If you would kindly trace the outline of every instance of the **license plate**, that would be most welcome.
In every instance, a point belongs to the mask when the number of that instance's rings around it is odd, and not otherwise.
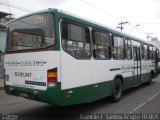
[[[28,98],[29,95],[26,93],[20,93],[19,95],[22,97]]]

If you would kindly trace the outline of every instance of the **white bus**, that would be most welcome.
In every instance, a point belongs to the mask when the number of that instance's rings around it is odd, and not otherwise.
[[[112,29],[80,18],[56,9],[49,9],[39,12],[33,13],[17,19],[8,24],[7,33],[7,47],[5,57],[5,90],[7,94],[24,97],[30,99],[56,105],[63,106],[91,102],[110,95],[114,102],[121,100],[122,92],[127,89],[133,87],[146,83],[150,84],[156,73],[155,55],[156,47],[147,42],[137,38]]]

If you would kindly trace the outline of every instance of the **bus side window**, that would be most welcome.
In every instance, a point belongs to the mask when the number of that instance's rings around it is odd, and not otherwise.
[[[156,57],[156,49],[157,48],[153,47],[153,58],[155,61]]]
[[[118,36],[112,36],[112,51],[113,59],[120,59],[121,60],[125,58],[124,49],[125,49],[124,46],[124,39],[122,37]]]
[[[131,40],[127,39],[125,39],[125,55],[126,59],[131,60],[132,58],[132,47]]]
[[[145,45],[141,44],[141,59],[144,60],[145,58],[145,51],[144,46]]]
[[[149,46],[149,50],[150,58],[152,61],[154,58],[153,51],[153,47],[151,46]]]
[[[143,53],[141,54],[144,54],[144,60],[148,60],[148,52],[147,45],[145,44],[141,45],[143,46]]]
[[[107,59],[111,58],[111,51],[110,47],[111,47],[110,37],[109,33],[102,32],[97,30],[93,30],[92,32],[93,42],[94,49],[93,52],[94,58],[101,59]]]
[[[158,60],[160,63],[160,50],[158,50]]]
[[[62,21],[61,25],[62,37],[62,47],[64,51],[65,51],[72,56],[78,59],[82,59],[89,58],[91,57],[91,53],[90,36],[90,32],[88,28],[80,25],[77,25],[77,24],[66,21]]]

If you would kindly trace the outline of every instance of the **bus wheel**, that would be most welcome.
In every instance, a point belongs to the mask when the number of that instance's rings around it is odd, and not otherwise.
[[[117,102],[120,101],[121,97],[122,97],[123,87],[121,79],[117,78],[116,78],[114,82],[113,90],[111,98],[113,102]]]
[[[153,81],[153,77],[154,73],[152,72],[150,73],[149,82],[148,80],[147,85],[151,85],[152,81]]]

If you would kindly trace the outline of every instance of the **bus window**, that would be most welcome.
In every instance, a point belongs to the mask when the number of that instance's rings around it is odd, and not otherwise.
[[[127,39],[125,39],[125,55],[126,59],[131,60],[132,58],[132,47],[131,40]]]
[[[150,50],[148,44],[147,46],[147,51],[148,61],[150,58]]]
[[[153,59],[157,58],[156,57],[155,54],[156,56],[156,49],[157,48],[153,47]]]
[[[52,45],[55,45],[55,41],[54,26],[54,18],[52,14],[48,13],[41,13],[43,14],[38,14],[25,17],[12,22],[8,24],[8,37],[7,50],[10,51],[17,50],[36,49],[41,48],[48,47]]]
[[[92,31],[93,41],[94,48],[93,52],[94,58],[103,59],[107,59],[111,58],[111,50],[110,35],[108,33],[100,32],[96,30],[94,30]]]
[[[145,52],[144,54],[145,49],[144,51],[144,46],[145,45],[141,44],[141,59],[144,60],[144,56]]]
[[[149,46],[149,50],[150,58],[152,61],[154,58],[154,54],[153,47],[151,46]]]
[[[122,37],[116,36],[111,37],[113,38],[112,45],[113,46],[112,49],[113,59],[124,59],[124,39]]]
[[[144,60],[148,60],[148,49],[147,45],[143,44],[142,47],[143,45],[143,53],[141,54],[144,54]]]
[[[160,50],[158,50],[158,60],[160,63]]]
[[[61,25],[62,33],[62,48],[68,53],[72,56],[78,59],[89,58],[91,57],[91,53],[90,36],[89,29],[86,27],[85,27],[75,24],[65,21],[62,21]]]

